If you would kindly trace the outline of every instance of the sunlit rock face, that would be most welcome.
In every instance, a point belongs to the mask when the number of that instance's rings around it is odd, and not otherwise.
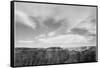
[[[35,65],[42,65],[53,64],[68,63],[72,63],[87,62],[95,62],[96,60],[96,50],[95,46],[92,46],[88,47],[90,46],[86,46],[84,47],[69,48],[54,47],[44,48],[15,48],[14,55],[15,53],[14,60],[14,66],[20,66]]]
[[[46,49],[46,54],[45,58],[47,59],[47,64],[62,63],[69,58],[69,52],[63,50],[62,48],[58,47],[51,47]],[[64,56],[66,57],[63,57]]]

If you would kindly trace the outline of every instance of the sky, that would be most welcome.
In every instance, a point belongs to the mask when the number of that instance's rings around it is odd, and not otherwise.
[[[85,46],[96,46],[96,7],[77,6],[67,5],[59,5],[51,4],[29,3],[15,2],[15,23],[15,47],[32,47],[30,48],[39,47],[51,47],[55,46],[66,47],[75,47],[80,46],[78,47]]]

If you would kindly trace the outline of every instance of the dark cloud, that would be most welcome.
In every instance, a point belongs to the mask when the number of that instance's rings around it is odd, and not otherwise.
[[[78,28],[74,28],[70,30],[72,31],[72,33],[81,35],[85,35],[89,32],[88,31],[87,29]]]
[[[53,18],[45,18],[47,19],[43,22],[46,28],[47,26],[48,30],[54,31],[58,29],[62,26],[62,21],[61,20],[59,21],[60,20],[57,21]]]
[[[96,34],[89,33],[88,36],[96,37]]]

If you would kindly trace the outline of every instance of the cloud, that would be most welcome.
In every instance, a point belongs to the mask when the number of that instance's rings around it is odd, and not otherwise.
[[[56,32],[50,32],[49,31],[48,36],[51,36],[49,37],[56,35]]]
[[[84,35],[88,34],[88,30],[83,28],[74,28],[70,30],[73,32],[71,33],[79,34],[80,35]]]
[[[86,41],[85,37],[79,35],[75,35],[71,34],[73,35],[69,34],[71,35],[63,35],[55,37],[47,38],[43,38],[37,39],[40,41],[44,43],[76,43],[74,42],[78,43],[82,42],[86,42]]]
[[[35,41],[31,40],[18,40],[17,43],[33,43]]]
[[[29,19],[28,15],[25,13],[19,10],[17,10],[15,11],[15,21],[21,21],[19,23],[23,24],[29,27],[31,27],[32,29],[35,29],[36,25],[34,21],[32,21]],[[17,23],[18,23],[18,22]]]
[[[71,30],[72,32],[83,35],[90,33],[88,34],[96,34],[96,20],[95,16],[89,16],[87,17],[78,24],[73,28]]]

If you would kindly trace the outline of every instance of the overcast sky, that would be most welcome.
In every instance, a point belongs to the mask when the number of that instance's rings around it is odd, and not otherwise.
[[[15,2],[15,38],[16,42],[15,46],[18,47],[36,47],[36,46],[40,47],[44,47],[57,46],[55,45],[59,46],[58,44],[60,44],[63,46],[68,47],[70,47],[78,45],[78,46],[82,46],[83,44],[90,45],[92,44],[95,46],[95,41],[96,41],[95,37],[96,33],[96,7],[77,6],[65,5],[46,4],[34,3],[29,3]],[[94,43],[94,44],[92,43],[91,44],[91,39]],[[72,44],[75,43],[76,45],[74,45]],[[83,34],[82,32],[83,30]],[[57,44],[55,43],[59,43]]]

